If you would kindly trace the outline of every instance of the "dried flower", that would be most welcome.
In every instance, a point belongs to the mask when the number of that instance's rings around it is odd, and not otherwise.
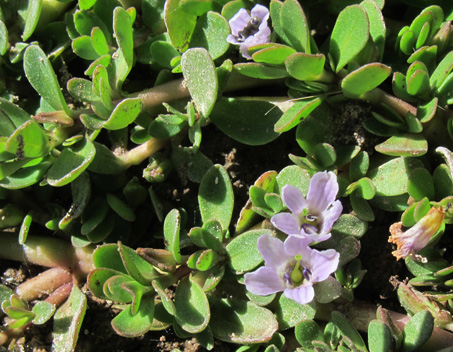
[[[239,45],[242,56],[248,59],[252,59],[248,52],[249,47],[260,44],[264,44],[269,42],[271,32],[268,24],[269,14],[269,10],[265,7],[261,5],[256,5],[251,11],[251,13],[242,8],[230,19],[229,23],[231,31],[227,38],[227,41],[232,44]]]
[[[326,240],[331,237],[330,231],[334,222],[339,218],[343,208],[341,202],[335,199],[339,189],[336,176],[333,172],[318,172],[312,178],[310,182],[307,198],[305,198],[299,189],[290,185],[285,185],[282,189],[282,197],[283,201],[291,213],[284,212],[274,215],[271,219],[272,224],[277,228],[289,235],[296,235],[301,236],[310,240],[309,242],[318,242]]]
[[[327,279],[337,269],[339,261],[339,253],[332,249],[321,251],[310,248],[305,240],[299,237],[293,236],[289,236],[284,242],[269,235],[263,235],[258,240],[257,245],[266,265],[253,272],[245,274],[244,279],[247,290],[256,295],[267,295],[282,291],[286,297],[295,301],[302,305],[311,302],[314,297],[314,291],[313,284],[317,282],[321,282]]]
[[[433,208],[413,226],[405,232],[402,231],[402,223],[400,222],[393,224],[390,228],[391,235],[388,241],[397,245],[397,250],[391,253],[398,259],[405,258],[410,255],[414,255],[426,246],[432,237],[440,228],[443,222],[445,213],[442,207],[438,208]]]

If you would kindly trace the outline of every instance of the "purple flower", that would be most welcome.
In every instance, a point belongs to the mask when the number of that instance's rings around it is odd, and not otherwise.
[[[282,198],[284,203],[291,212],[285,212],[274,215],[271,219],[272,224],[281,231],[289,235],[296,235],[309,239],[308,243],[324,241],[331,237],[330,231],[334,222],[339,218],[343,208],[340,200],[335,200],[339,189],[336,176],[333,172],[318,172],[311,179],[308,192],[306,199],[299,189],[290,185],[285,185],[282,189]]]
[[[327,279],[337,269],[339,262],[339,253],[332,249],[320,251],[308,247],[307,242],[299,237],[293,236],[289,236],[284,242],[269,235],[263,235],[258,240],[257,245],[266,265],[253,272],[245,274],[244,279],[247,290],[254,294],[263,296],[282,291],[286,297],[295,301],[302,305],[311,302],[314,297],[314,291],[313,284],[317,282],[321,282]]]
[[[248,52],[249,47],[260,44],[269,43],[269,40],[271,32],[267,22],[269,17],[269,10],[265,7],[261,5],[256,5],[251,11],[251,13],[244,9],[240,9],[229,21],[231,32],[227,37],[227,41],[232,44],[239,45],[242,56],[248,59],[252,59]]]

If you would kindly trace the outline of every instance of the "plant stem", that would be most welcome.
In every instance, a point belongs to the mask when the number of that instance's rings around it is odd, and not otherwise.
[[[84,278],[94,267],[92,257],[92,253],[95,247],[93,245],[81,248],[74,248],[69,242],[56,238],[40,236],[28,236],[26,243],[24,245],[20,245],[16,234],[6,233],[0,233],[0,257],[6,259],[25,262],[48,267],[56,267],[67,268],[77,277]]]
[[[131,94],[126,97],[131,98],[140,98],[143,104],[143,110],[147,110],[160,105],[164,102],[169,102],[189,97],[190,95],[184,79],[177,79],[140,92]],[[235,71],[233,71],[230,76],[225,87],[225,91],[233,91],[242,89],[246,89],[273,84],[275,85],[275,80],[267,80],[251,78],[240,74]],[[117,100],[114,104],[118,104]]]
[[[49,269],[30,279],[26,281],[20,285],[16,288],[16,292],[23,300],[30,301],[38,298],[44,294],[49,294],[54,291],[61,286],[68,283],[72,283],[73,277],[71,273],[67,270],[63,268],[59,267],[55,267]]]
[[[117,157],[123,163],[125,168],[129,168],[129,167],[134,165],[138,165],[145,160],[150,156],[162,148],[167,144],[168,140],[152,138],[144,143],[140,145]]]
[[[406,116],[408,112],[412,113],[415,117],[417,114],[417,109],[410,104],[394,96],[387,93],[379,88],[376,88],[372,90],[361,95],[360,99],[368,101],[370,104],[378,105],[382,103],[388,106],[404,117]]]

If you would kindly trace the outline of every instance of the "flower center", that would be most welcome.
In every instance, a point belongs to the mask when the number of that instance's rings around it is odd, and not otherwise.
[[[259,19],[255,17],[251,17],[246,25],[243,30],[238,32],[237,41],[239,42],[243,42],[250,36],[252,36],[258,32],[260,23]]]
[[[283,276],[284,281],[291,286],[296,287],[300,286],[304,280],[310,280],[311,275],[312,275],[311,271],[302,264],[301,260],[302,258],[300,254],[295,257],[295,262],[293,266],[289,266]]]
[[[317,215],[311,214],[310,214],[308,209],[306,208],[301,212],[299,221],[301,225],[301,228],[308,234],[317,233],[318,231],[317,225],[318,226],[320,222]]]

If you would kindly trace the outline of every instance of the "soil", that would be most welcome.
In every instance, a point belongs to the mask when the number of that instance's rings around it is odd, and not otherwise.
[[[302,151],[295,140],[295,130],[290,131],[266,146],[246,146],[234,141],[210,125],[203,130],[202,150],[214,163],[223,164],[230,176],[234,190],[236,207],[233,216],[233,223],[237,217],[240,210],[248,198],[248,189],[263,172],[271,170],[279,171],[284,167],[293,163],[288,159],[288,154],[302,155]],[[80,333],[76,351],[82,352],[161,351],[183,351],[188,352],[205,351],[195,339],[180,339],[174,333],[172,328],[157,332],[150,332],[139,338],[124,338],[115,334],[110,324],[111,319],[118,313],[111,304],[93,297],[88,290],[84,290],[88,298],[88,307]],[[395,288],[390,281],[397,276],[401,281],[408,276],[404,263],[396,261],[391,254],[392,247],[388,242],[388,228],[392,221],[398,221],[399,214],[394,214],[394,219],[390,219],[387,213],[381,219],[377,213],[377,218],[361,240],[362,248],[360,257],[363,267],[369,272],[354,293],[357,299],[382,305],[386,308],[401,311],[396,295]],[[17,341],[14,351],[31,351],[36,352],[49,351],[52,339],[52,322],[40,326],[33,326],[28,329],[25,336]],[[29,267],[15,263],[3,261],[0,264],[6,284],[13,286],[21,282],[26,278],[36,274],[37,267]],[[177,186],[171,191],[159,196],[165,196],[170,203],[184,204],[186,200],[193,200],[196,196],[199,185],[190,183]],[[218,342],[213,350],[220,352],[235,351],[239,346]],[[137,247],[151,245],[145,242],[136,244]],[[360,143],[367,143],[360,134]],[[350,107],[341,107],[345,110],[351,111]],[[357,130],[357,136],[364,131]],[[361,117],[356,122],[360,123]],[[162,226],[158,222],[156,226]]]

